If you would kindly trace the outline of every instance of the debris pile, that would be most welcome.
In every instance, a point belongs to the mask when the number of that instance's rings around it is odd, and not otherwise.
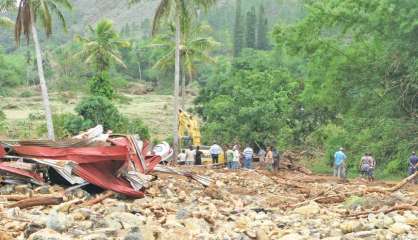
[[[178,175],[166,174],[165,167],[159,166],[151,173],[156,180],[150,182],[145,192],[145,198],[135,199],[126,199],[122,195],[109,192],[93,196],[81,189],[77,189],[64,196],[58,205],[28,207],[15,205],[26,196],[39,197],[52,197],[66,190],[58,186],[42,186],[34,189],[26,185],[5,185],[0,188],[0,240],[2,234],[12,239],[141,239],[149,240],[166,239],[254,239],[260,240],[275,239],[290,240],[307,239],[418,239],[418,194],[413,186],[406,186],[393,192],[389,191],[391,186],[378,188],[382,191],[367,191],[378,187],[370,187],[358,180],[347,183],[341,183],[335,178],[322,176],[306,175],[300,172],[287,170],[274,174],[264,171],[239,171],[231,172],[223,169],[195,168],[170,168]],[[202,181],[209,184],[208,188],[183,176],[189,174],[198,178],[203,176]]]
[[[44,185],[46,181],[54,182],[53,177],[57,176],[68,185],[74,185],[72,189],[90,184],[132,197],[143,197],[143,189],[151,179],[148,175],[165,157],[169,157],[172,152],[169,147],[163,147],[168,144],[158,145],[158,153],[150,152],[147,143],[140,140],[136,136],[122,135],[113,135],[109,132],[103,134],[103,126],[98,126],[68,140],[58,142],[41,140],[21,141],[16,144],[6,144],[0,145],[0,173],[3,178],[2,182],[16,184],[29,182],[38,185]]]

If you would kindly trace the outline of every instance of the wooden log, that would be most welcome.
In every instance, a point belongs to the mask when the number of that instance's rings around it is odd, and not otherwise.
[[[18,207],[21,209],[30,208],[30,207],[39,206],[44,206],[55,205],[59,204],[63,202],[63,197],[59,197],[55,196],[54,197],[48,196],[50,197],[33,197],[19,201],[13,204],[8,205],[7,207],[9,208],[13,208]]]
[[[410,176],[404,179],[399,183],[395,186],[391,188],[387,189],[389,190],[387,191],[394,192],[398,190],[408,183],[409,182],[413,181],[414,179],[418,177],[418,171],[416,172]]]
[[[111,191],[108,191],[103,194],[82,204],[84,206],[92,206],[99,203],[108,198],[114,195],[115,193]]]
[[[416,203],[410,204],[404,204],[396,205],[392,207],[388,208],[384,208],[374,211],[365,211],[358,213],[351,214],[346,217],[357,217],[366,216],[372,213],[373,214],[377,214],[382,213],[387,214],[391,212],[398,211],[405,211],[409,210],[418,211],[418,207],[416,206],[418,203],[418,201],[414,202]]]
[[[37,195],[31,195],[33,196],[27,195],[23,195],[14,194],[10,195],[0,195],[0,199],[8,201],[20,201],[29,199],[33,198],[46,197],[59,197],[56,195],[51,194]]]

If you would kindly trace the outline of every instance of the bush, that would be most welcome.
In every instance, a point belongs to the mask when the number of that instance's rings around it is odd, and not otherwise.
[[[98,96],[94,96],[84,100],[76,107],[76,111],[80,116],[73,116],[66,121],[65,127],[69,133],[74,134],[99,124],[102,124],[105,130],[111,130],[116,133],[129,134],[138,134],[143,139],[150,139],[150,134],[149,129],[145,125],[141,119],[133,119],[131,120],[123,116],[112,102],[107,98]]]
[[[7,130],[6,126],[7,128],[6,123],[6,116],[2,110],[1,108],[0,111],[0,133],[2,133],[6,131]]]
[[[31,91],[25,90],[27,91],[22,91],[24,92],[20,93],[20,97],[24,98],[28,98],[33,96],[34,95]]]
[[[121,127],[121,125],[125,124],[123,116],[119,112],[115,105],[108,99],[104,97],[98,96],[94,96],[83,100],[77,106],[75,110],[84,120],[90,120],[94,125],[102,124],[105,130],[112,130],[117,129]]]
[[[90,81],[89,88],[92,95],[105,97],[109,99],[111,99],[115,97],[115,92],[109,80],[109,74],[105,72],[100,74],[99,73],[94,76]]]

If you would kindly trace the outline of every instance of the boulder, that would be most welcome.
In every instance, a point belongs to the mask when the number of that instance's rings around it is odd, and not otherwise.
[[[398,223],[395,223],[391,226],[390,226],[389,230],[395,234],[400,235],[404,234],[410,231],[411,229],[412,228],[408,225],[404,223],[396,222]]]
[[[295,209],[294,212],[305,216],[312,216],[318,214],[320,212],[320,208],[319,205],[314,202],[311,202],[309,205],[303,206]]]

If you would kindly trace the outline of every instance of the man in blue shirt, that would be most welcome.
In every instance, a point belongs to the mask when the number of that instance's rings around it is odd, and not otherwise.
[[[416,156],[416,152],[412,152],[412,154],[410,158],[409,157],[409,161],[408,174],[411,175],[415,174],[416,170],[417,172],[418,162],[418,157]],[[415,180],[415,183],[418,183],[418,180]]]
[[[345,159],[346,161],[347,157],[344,152],[344,150],[343,148],[339,148],[341,149],[335,153],[334,156],[335,161],[334,162],[334,176],[341,178],[345,178],[346,174]]]
[[[252,164],[254,151],[253,150],[248,144],[247,146],[244,150],[243,152],[244,158],[244,168],[248,169],[252,169]]]

